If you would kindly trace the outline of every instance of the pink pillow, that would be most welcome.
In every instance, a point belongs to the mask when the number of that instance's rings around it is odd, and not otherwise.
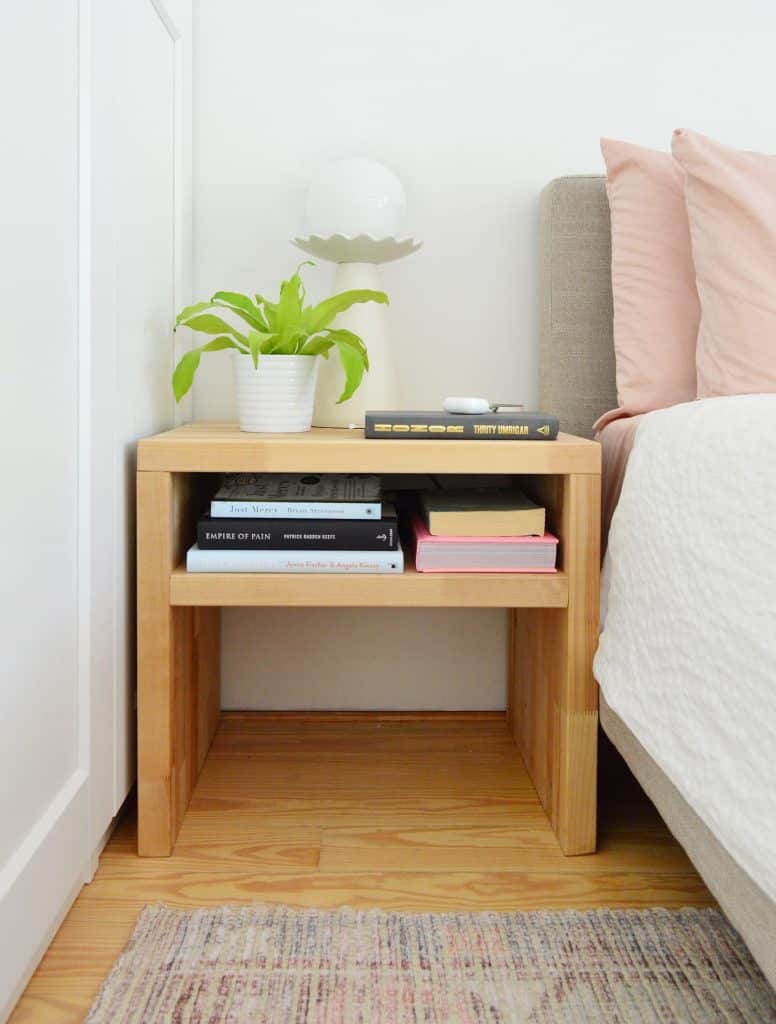
[[[596,431],[615,418],[638,414],[696,398],[695,354],[700,312],[684,196],[684,172],[671,155],[614,140],[600,140],[607,171],[607,190],[611,214],[612,248],[612,277],[617,389],[619,408],[603,415],[593,427]]]
[[[697,350],[698,397],[767,392],[776,392],[776,157],[734,150],[693,132],[677,130],[673,138],[672,151],[686,173],[686,199],[702,313]]]

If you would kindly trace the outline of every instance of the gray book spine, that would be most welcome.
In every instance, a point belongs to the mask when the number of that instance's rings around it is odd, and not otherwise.
[[[475,415],[460,415],[437,412],[378,411],[365,413],[365,437],[372,439],[389,438],[393,439],[476,440],[533,440],[544,441],[553,440],[557,437],[559,426],[558,417],[540,412],[498,413]]]

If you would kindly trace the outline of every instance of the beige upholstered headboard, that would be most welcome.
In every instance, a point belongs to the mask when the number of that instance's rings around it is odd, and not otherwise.
[[[592,436],[591,426],[601,413],[616,406],[615,370],[612,329],[611,258],[610,218],[604,178],[596,176],[574,176],[555,179],[542,191],[540,211],[540,358],[539,391],[541,409],[559,414],[561,430],[588,437]]]

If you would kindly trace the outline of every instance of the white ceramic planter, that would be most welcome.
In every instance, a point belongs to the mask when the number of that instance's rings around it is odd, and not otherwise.
[[[249,355],[233,352],[234,377],[240,430],[250,432],[302,432],[310,430],[311,426],[319,360],[318,356],[284,355],[260,355],[256,369]]]

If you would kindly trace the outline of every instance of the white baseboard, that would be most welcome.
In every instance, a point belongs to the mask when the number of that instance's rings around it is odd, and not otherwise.
[[[90,858],[87,843],[87,780],[85,772],[76,772],[68,781],[0,872],[0,934],[13,940],[3,942],[4,954],[0,961],[0,1021],[6,1021],[88,876]]]

